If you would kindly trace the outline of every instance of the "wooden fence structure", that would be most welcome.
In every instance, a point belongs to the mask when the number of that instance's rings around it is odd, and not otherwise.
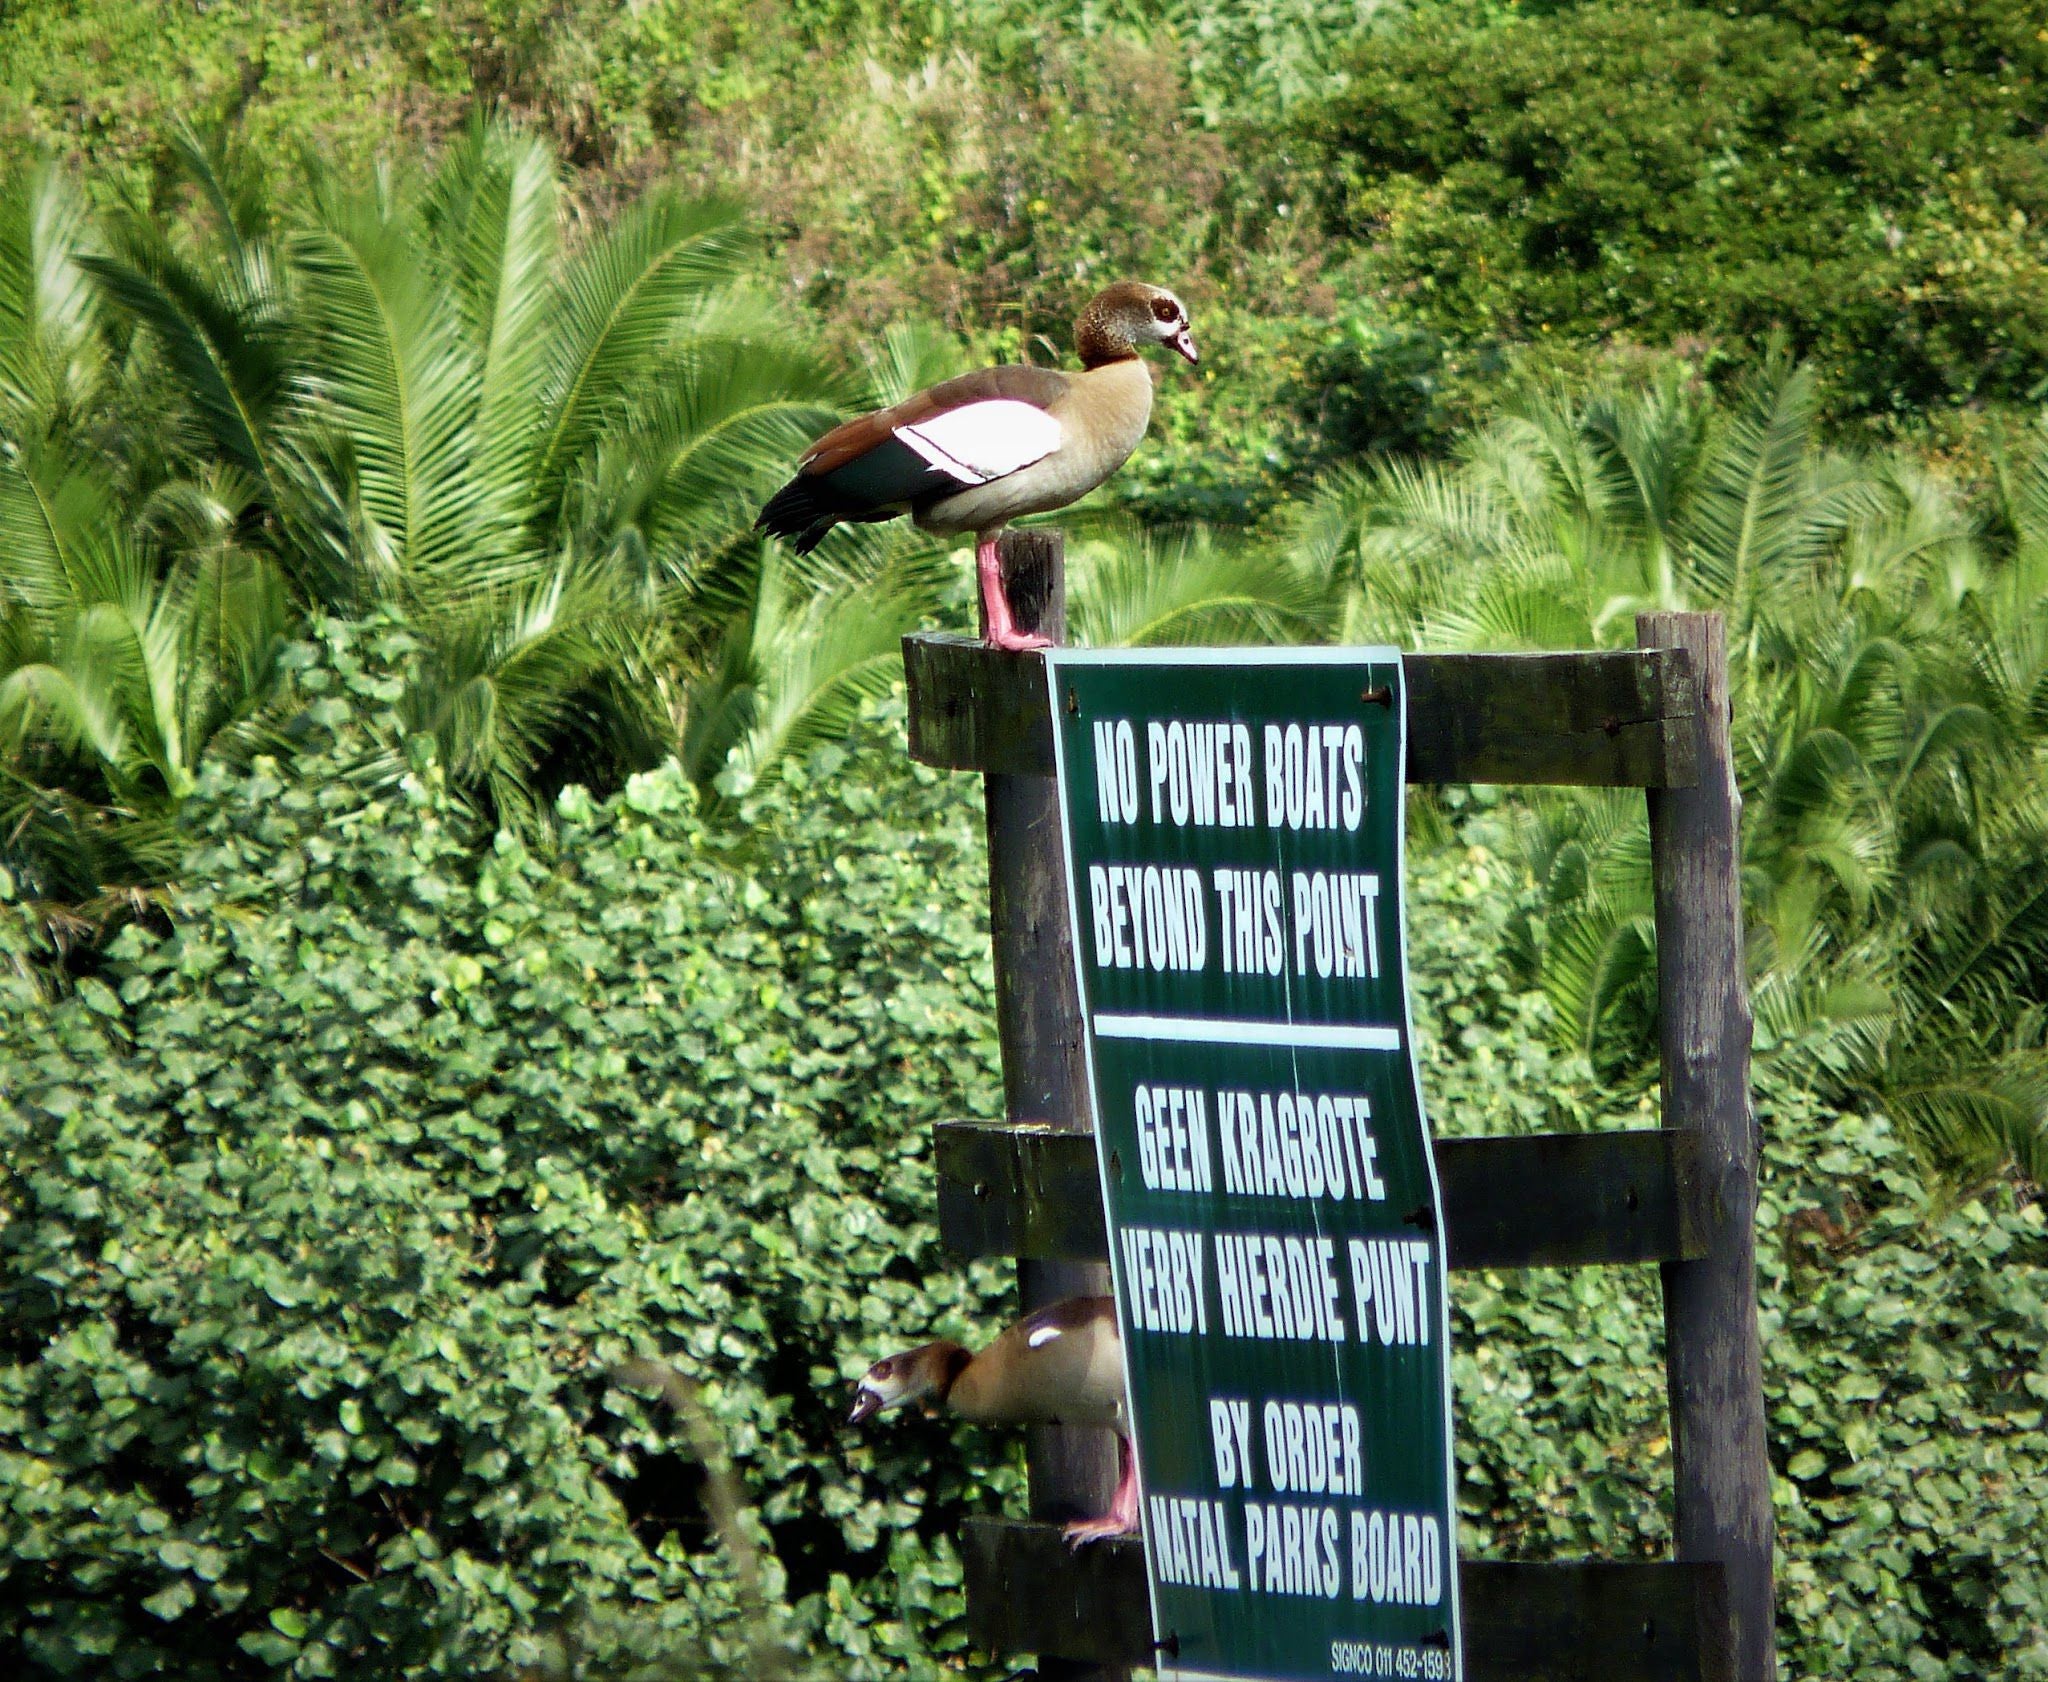
[[[1407,781],[1641,786],[1647,793],[1654,875],[1663,1125],[1656,1130],[1437,1140],[1451,1268],[1660,1264],[1674,1476],[1674,1558],[1667,1561],[1460,1562],[1460,1592],[1469,1682],[1774,1682],[1772,1524],[1753,1260],[1757,1146],[1747,1087],[1751,1032],[1743,959],[1737,824],[1723,627],[1717,615],[1642,613],[1635,650],[1548,654],[1404,655],[1409,704]],[[941,1236],[960,1255],[1018,1257],[1024,1308],[1110,1285],[1061,858],[1046,667],[1038,653],[1007,653],[959,636],[917,634],[904,639],[913,758],[985,776],[995,983],[1007,1122],[940,1124],[936,1147]],[[1030,1521],[971,1520],[962,1539],[972,1635],[995,1652],[1036,1654],[1045,1681],[1121,1674],[1154,1658],[1142,1551],[1134,1539],[1067,1552],[1057,1525],[1105,1510],[1115,1475],[1108,1433],[1046,1427],[1029,1433]],[[1019,625],[1061,640],[1066,625],[1060,537],[1035,530],[1002,539],[1004,569]]]

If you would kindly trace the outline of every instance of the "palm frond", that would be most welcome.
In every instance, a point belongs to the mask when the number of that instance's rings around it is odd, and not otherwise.
[[[11,871],[26,899],[72,906],[119,888],[162,882],[174,872],[183,844],[172,822],[160,814],[137,811],[92,800],[62,785],[45,785],[0,762],[0,865]]]
[[[86,681],[64,666],[47,661],[19,665],[0,678],[0,754],[11,760],[20,756],[29,738],[42,735],[61,749],[85,751],[111,769],[123,765],[130,755],[126,722],[112,683]]]
[[[1976,1056],[1968,1039],[1955,1035],[1922,1047],[1920,1056],[1886,1071],[1873,1083],[1879,1102],[1939,1168],[1962,1164],[1983,1173],[2012,1164],[2036,1183],[2048,1178],[2048,1053],[2036,1048],[1993,1057]]]
[[[1461,592],[1448,594],[1422,624],[1422,638],[1429,646],[1454,649],[1546,649],[1584,646],[1595,639],[1592,618],[1583,597],[1583,570],[1558,550],[1510,539],[1494,555],[1489,566]]]
[[[267,241],[273,230],[273,211],[268,189],[270,173],[243,131],[230,126],[200,127],[181,119],[173,125],[170,137],[171,150],[187,180],[197,188],[211,212],[215,234],[233,261],[241,262],[254,247]]]
[[[1205,526],[1166,530],[1142,527],[1127,519],[1109,518],[1083,525],[1086,535],[1069,573],[1076,639],[1094,646],[1142,646],[1242,642],[1302,642],[1330,635],[1337,606],[1324,581],[1277,548],[1254,549]]]
[[[501,822],[530,825],[541,817],[546,801],[534,774],[550,757],[550,751],[595,701],[594,686],[629,657],[639,618],[617,580],[606,571],[575,573],[563,568],[544,580],[513,591],[476,596],[460,611],[442,616],[405,703],[413,728],[435,735],[450,773],[457,781],[486,790]]]
[[[743,794],[774,765],[845,732],[868,700],[887,691],[900,679],[902,632],[918,623],[929,604],[915,589],[893,584],[846,584],[821,592],[791,591],[771,555],[753,615],[736,619],[720,657],[690,689],[688,723],[679,758],[691,776],[729,798]]]
[[[1692,493],[1707,441],[1710,410],[1687,391],[1679,369],[1664,368],[1646,389],[1629,393],[1603,392],[1586,406],[1584,429],[1600,446],[1608,488],[1597,512],[1656,549],[1672,544],[1679,514]]]
[[[116,601],[140,610],[149,590],[150,568],[136,547],[121,536],[113,486],[98,465],[48,446],[21,449],[0,440],[0,601],[17,600],[48,627],[84,605]]]
[[[586,481],[572,500],[572,517],[588,530],[583,540],[604,550],[631,529],[656,584],[691,587],[729,546],[749,533],[761,502],[812,438],[837,421],[851,392],[846,373],[796,344],[717,338],[689,341],[664,359],[665,374],[657,394],[625,417],[599,441]]]
[[[536,449],[535,470],[542,499],[557,498],[573,466],[593,440],[603,419],[648,379],[648,370],[686,334],[731,326],[714,314],[715,294],[735,280],[753,237],[737,207],[718,200],[690,200],[659,190],[644,199],[572,260],[563,276],[543,401],[547,419]]]
[[[422,216],[429,243],[445,264],[479,361],[478,432],[487,479],[517,475],[530,469],[542,415],[541,396],[547,375],[551,316],[559,301],[556,271],[560,240],[560,194],[555,157],[543,139],[492,120],[477,119],[444,158],[424,199]]]
[[[291,379],[287,279],[270,245],[243,243],[230,224],[229,248],[208,261],[187,257],[174,248],[167,230],[150,217],[133,212],[115,224],[109,253],[82,260],[113,306],[150,337],[164,355],[207,442],[276,495],[272,434]]]
[[[1810,565],[1850,512],[1835,485],[1821,486],[1814,474],[1810,449],[1820,401],[1812,369],[1780,358],[1773,359],[1746,381],[1723,427],[1701,485],[1677,528],[1696,601],[1724,604],[1745,625],[1759,572],[1795,573]]]
[[[329,195],[325,197],[322,224],[299,235],[294,248],[314,350],[300,382],[300,402],[316,425],[346,438],[354,492],[363,516],[395,551],[406,591],[418,598],[516,587],[530,576],[533,564],[525,545],[525,482],[493,478],[477,458],[474,425],[481,394],[481,365],[454,308],[419,261],[405,224],[370,199]]]
[[[1998,512],[2012,533],[2014,550],[2020,554],[2039,558],[2048,565],[2048,413],[2042,414],[2030,429],[2025,445],[2017,455],[2007,452],[1999,458],[1996,482]]]
[[[888,325],[880,342],[864,348],[863,358],[869,377],[869,391],[863,395],[867,407],[889,407],[928,387],[966,370],[967,361],[958,338],[933,322],[905,321]]]
[[[104,376],[105,358],[99,335],[98,299],[84,269],[97,245],[88,204],[80,185],[51,165],[20,174],[0,192],[0,427],[22,439],[61,430],[90,406]]]

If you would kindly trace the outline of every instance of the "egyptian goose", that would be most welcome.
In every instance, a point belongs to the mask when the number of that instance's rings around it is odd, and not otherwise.
[[[1070,1546],[1134,1533],[1138,1522],[1138,1481],[1128,1441],[1123,1349],[1113,1301],[1110,1297],[1074,1297],[1041,1308],[1005,1330],[977,1355],[946,1339],[877,1361],[856,1384],[848,1423],[857,1424],[878,1413],[915,1402],[980,1423],[1089,1425],[1113,1429],[1119,1438],[1119,1482],[1107,1515],[1066,1525],[1063,1535]]]
[[[871,522],[909,513],[916,526],[943,537],[974,531],[988,642],[1008,650],[1045,647],[1048,639],[1017,630],[997,562],[996,537],[1010,520],[1067,506],[1104,481],[1128,458],[1147,429],[1152,401],[1152,376],[1137,352],[1142,343],[1164,343],[1192,363],[1198,360],[1185,307],[1172,291],[1124,280],[1092,299],[1075,324],[1080,373],[1024,365],[1005,365],[952,378],[887,408],[848,421],[813,442],[792,479],[767,502],[756,526],[807,553],[839,522]]]

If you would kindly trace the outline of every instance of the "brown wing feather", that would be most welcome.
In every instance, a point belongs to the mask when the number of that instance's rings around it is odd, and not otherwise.
[[[956,376],[909,397],[898,404],[848,420],[813,442],[797,469],[802,476],[827,475],[879,445],[901,427],[974,402],[1003,399],[1026,402],[1047,410],[1068,390],[1070,377],[1056,370],[1026,365],[1004,365]]]

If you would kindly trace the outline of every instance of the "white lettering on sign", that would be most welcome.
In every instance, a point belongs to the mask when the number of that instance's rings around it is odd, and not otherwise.
[[[1364,751],[1363,732],[1359,725],[1267,724],[1263,731],[1266,822],[1270,828],[1358,830],[1365,810],[1362,774]]]
[[[1091,916],[1097,964],[1104,968],[1198,971],[1205,965],[1208,950],[1207,915],[1197,870],[1154,866],[1090,865],[1088,871]]]
[[[1247,1571],[1252,1587],[1260,1592],[1335,1598],[1342,1592],[1339,1513],[1334,1507],[1250,1502],[1244,1507]]]
[[[1308,975],[1311,965],[1319,977],[1378,978],[1381,969],[1376,914],[1380,880],[1377,872],[1292,872],[1293,918],[1296,954],[1295,974]]]
[[[1251,1463],[1250,1400],[1242,1398],[1212,1397],[1209,1402],[1210,1422],[1219,1488],[1252,1487]]]
[[[1126,1295],[1133,1327],[1145,1331],[1206,1334],[1208,1329],[1203,1276],[1202,1234],[1132,1226],[1124,1228],[1121,1235],[1125,1261]]]
[[[1378,1343],[1427,1345],[1431,1340],[1431,1297],[1427,1277],[1431,1244],[1423,1239],[1351,1239],[1347,1247],[1353,1286],[1354,1307],[1360,1341],[1367,1341],[1368,1310],[1373,1337]]]
[[[1176,827],[1249,827],[1258,821],[1252,789],[1252,751],[1249,731],[1243,724],[1158,720],[1147,723],[1147,755],[1151,821],[1156,824],[1169,819]]]
[[[1162,1582],[1185,1586],[1239,1590],[1243,1582],[1231,1554],[1224,1505],[1214,1500],[1154,1495],[1148,1498],[1151,1517],[1150,1535],[1154,1559]]]
[[[1196,1088],[1140,1084],[1135,1095],[1135,1123],[1143,1182],[1148,1190],[1211,1191],[1213,1178],[1206,1094]]]
[[[1224,974],[1280,975],[1284,965],[1284,937],[1282,929],[1282,890],[1278,871],[1219,867],[1211,871],[1219,908],[1219,948]]]
[[[1443,1586],[1443,1539],[1437,1518],[1429,1514],[1353,1509],[1350,1515],[1351,1598],[1411,1605],[1434,1605],[1440,1603]]]
[[[1070,873],[1094,1101],[1107,1132],[1101,1155],[1122,1328],[1131,1342],[1134,1431],[1162,1438],[1142,1472],[1147,1555],[1156,1591],[1236,1595],[1207,1602],[1228,1634],[1201,1655],[1220,1671],[1250,1652],[1286,1673],[1445,1682],[1458,1644],[1440,1635],[1457,1595],[1455,1526],[1434,1487],[1446,1377],[1441,1239],[1427,1217],[1433,1185],[1409,1064],[1400,921],[1398,715],[1358,703],[1385,671],[1240,676],[1232,657],[1135,674],[1078,672],[1056,718],[1063,807],[1058,835]],[[1091,747],[1097,818],[1085,812]]]
[[[1213,1239],[1224,1336],[1280,1340],[1343,1342],[1347,1336],[1336,1269],[1334,1239],[1288,1235],[1218,1233]]]
[[[1216,1094],[1225,1190],[1232,1194],[1344,1200],[1383,1200],[1388,1193],[1376,1167],[1377,1145],[1369,1125],[1370,1101],[1363,1095],[1274,1093],[1224,1090]]]
[[[1349,1403],[1306,1403],[1268,1399],[1262,1411],[1266,1475],[1270,1486],[1279,1493],[1359,1496],[1365,1494],[1361,1424],[1356,1408]]]
[[[1093,732],[1099,820],[1105,824],[1135,824],[1139,817],[1138,775],[1135,733],[1129,721],[1102,719],[1093,722]]]

